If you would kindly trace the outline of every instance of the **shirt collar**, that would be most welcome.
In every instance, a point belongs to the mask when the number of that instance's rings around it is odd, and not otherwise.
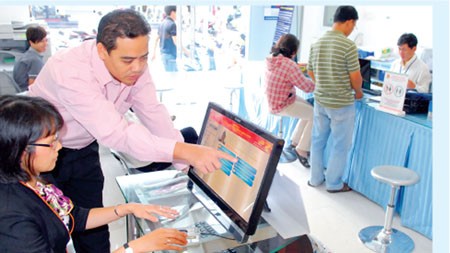
[[[43,53],[38,52],[37,50],[30,46],[29,49],[29,51],[34,53],[40,57],[43,58]]]
[[[409,66],[416,60],[417,56],[417,55],[414,54],[413,58],[412,56],[410,60],[406,62],[407,63],[403,65],[403,61],[401,61],[402,66],[406,68]]]
[[[333,33],[339,35],[345,36],[344,33],[338,30],[329,30],[328,33]]]

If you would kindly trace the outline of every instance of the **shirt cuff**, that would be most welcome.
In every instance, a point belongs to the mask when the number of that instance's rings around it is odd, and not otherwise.
[[[183,171],[189,167],[189,164],[180,162],[175,162],[174,160],[173,165],[177,170],[182,171]]]

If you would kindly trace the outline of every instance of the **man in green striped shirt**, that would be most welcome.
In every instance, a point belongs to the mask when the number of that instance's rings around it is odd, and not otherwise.
[[[311,152],[311,176],[308,184],[313,187],[321,185],[325,180],[327,191],[331,193],[349,191],[350,187],[343,182],[342,178],[347,162],[347,158],[351,147],[355,115],[355,98],[359,100],[363,96],[361,88],[362,80],[358,59],[357,47],[354,42],[347,38],[353,30],[358,19],[358,14],[354,6],[339,6],[336,11],[334,17],[334,22],[332,30],[327,32],[315,43],[311,46],[308,65],[308,73],[315,83],[316,87],[314,93],[315,100]],[[323,162],[325,146],[331,135],[331,142],[330,153],[326,167]],[[327,166],[326,173],[323,172]]]

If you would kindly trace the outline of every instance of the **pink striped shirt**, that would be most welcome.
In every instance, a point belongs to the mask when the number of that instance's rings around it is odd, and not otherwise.
[[[78,149],[85,147],[96,140],[103,145],[128,154],[142,161],[169,162],[173,160],[174,147],[176,142],[183,142],[183,138],[179,130],[175,129],[167,109],[157,100],[154,83],[147,69],[132,87],[123,84],[113,78],[98,55],[95,40],[91,40],[82,43],[80,46],[59,52],[50,58],[43,68],[29,91],[29,95],[42,97],[55,105],[65,120],[65,124],[60,134],[63,147]],[[123,115],[132,107],[142,124],[128,122]],[[183,164],[176,164],[177,169],[186,166]]]
[[[265,87],[265,91],[271,113],[277,113],[287,106],[295,102],[296,94],[295,86],[307,93],[314,91],[314,83],[309,79],[305,77],[295,62],[288,58],[280,54],[280,55],[274,57],[270,56],[266,58]]]

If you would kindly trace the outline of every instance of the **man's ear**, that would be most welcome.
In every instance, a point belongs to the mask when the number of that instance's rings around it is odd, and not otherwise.
[[[97,43],[96,46],[97,46],[97,50],[99,57],[103,60],[105,60],[108,54],[108,52],[105,46],[101,43]]]

